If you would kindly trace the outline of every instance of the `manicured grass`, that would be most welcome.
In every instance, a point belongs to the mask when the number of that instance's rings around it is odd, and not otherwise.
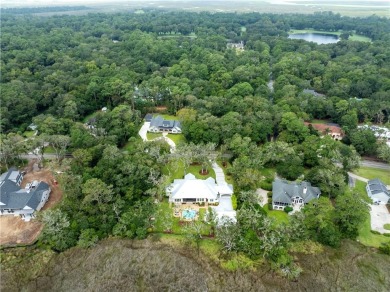
[[[24,137],[29,138],[33,136],[34,136],[35,131],[25,131],[23,134]]]
[[[157,138],[162,137],[162,133],[152,133],[148,132],[147,134],[147,138],[148,140],[152,140]]]
[[[357,170],[353,172],[358,175],[368,179],[372,179],[379,178],[384,183],[387,185],[390,185],[390,172],[389,170],[373,168],[366,167],[362,166]]]
[[[366,189],[366,183],[358,180],[355,181],[355,186],[354,191],[356,191],[360,193],[361,194],[365,195],[367,194]]]
[[[154,231],[159,232],[163,232],[165,231],[163,227],[162,216],[170,215],[172,219],[173,223],[172,228],[173,233],[177,234],[181,234],[181,227],[179,223],[180,219],[177,217],[173,217],[173,208],[169,206],[169,203],[167,199],[164,199],[164,201],[160,203],[159,203],[154,230]]]
[[[269,210],[268,206],[270,206],[267,204],[263,207],[266,212],[267,212],[268,216],[275,219],[277,223],[287,223],[289,219],[288,218],[288,214],[283,211],[279,210]]]
[[[383,227],[384,229],[389,230],[390,230],[390,224],[385,224]]]
[[[54,154],[56,153],[53,147],[51,146],[47,146],[46,148],[45,146],[44,153],[45,154]]]
[[[383,235],[375,234],[371,233],[371,222],[370,224],[371,219],[369,215],[362,225],[359,231],[358,241],[360,241],[363,245],[370,246],[378,248],[383,243],[389,242],[390,238]]]
[[[164,166],[162,170],[163,174],[167,175],[170,175],[170,180],[172,181],[175,179],[182,179],[184,176],[184,169],[183,165],[179,162],[177,168],[175,169],[173,168],[173,164],[169,164]],[[186,173],[190,173],[194,174],[196,178],[201,179],[206,179],[209,177],[213,177],[215,180],[215,174],[214,170],[210,167],[208,169],[210,174],[206,175],[202,175],[198,173],[201,169],[201,165],[190,165]],[[169,174],[169,170],[172,172]]]
[[[178,235],[183,234],[184,230],[183,229],[186,225],[187,222],[181,225],[179,217],[173,217],[173,207],[169,206],[169,203],[166,197],[163,201],[159,203],[157,212],[156,219],[154,226],[154,232],[162,233],[165,231],[163,227],[163,218],[171,217],[172,223],[172,233]],[[210,226],[207,224],[203,224],[202,234],[206,236],[210,234]],[[206,212],[206,208],[200,208],[199,213],[198,220],[203,221]],[[189,208],[192,205],[188,205]]]
[[[342,32],[338,31],[337,32],[331,31],[322,31],[310,29],[299,30],[293,29],[295,30],[290,30],[290,34],[312,33],[327,34],[328,34],[340,36]],[[348,38],[350,39],[348,40],[357,41],[371,42],[371,39],[367,37],[360,35],[354,34]]]
[[[183,134],[168,134],[168,136],[167,137],[171,139],[176,145],[184,143],[186,143],[186,140]]]
[[[274,177],[276,172],[275,168],[264,168],[260,169],[260,172],[263,176],[272,178]]]
[[[177,120],[177,117],[173,115],[163,114],[158,114],[158,115],[162,116],[165,120]],[[157,114],[155,115],[157,116]]]
[[[196,178],[201,179],[207,179],[209,177],[216,178],[214,170],[210,167],[208,167],[209,174],[207,175],[202,175],[198,172],[200,172],[202,168],[201,165],[190,165],[188,172],[194,174]]]

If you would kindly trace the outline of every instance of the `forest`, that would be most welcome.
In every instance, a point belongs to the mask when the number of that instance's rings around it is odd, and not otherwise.
[[[296,14],[220,13],[194,13],[151,10],[143,14],[130,13],[40,17],[5,11],[1,15],[1,165],[3,169],[19,163],[20,155],[38,148],[43,156],[47,141],[55,151],[59,164],[68,169],[59,179],[65,196],[57,208],[43,212],[39,219],[46,225],[36,246],[62,252],[74,246],[85,248],[93,247],[100,240],[113,236],[135,239],[143,239],[172,229],[172,218],[164,218],[165,230],[158,230],[150,218],[158,217],[164,189],[172,181],[171,170],[183,165],[185,153],[194,153],[197,145],[209,149],[230,166],[227,172],[233,183],[237,223],[227,222],[221,226],[206,222],[220,251],[227,258],[239,255],[253,261],[264,259],[288,278],[295,279],[302,272],[291,254],[291,246],[306,241],[338,249],[348,239],[357,240],[362,223],[369,216],[367,195],[349,186],[347,172],[358,168],[362,155],[390,163],[390,148],[368,129],[357,127],[362,124],[390,126],[390,20],[376,16],[354,18],[328,12],[305,15]],[[260,187],[270,192],[274,173],[287,180],[305,179],[321,189],[322,194],[318,202],[306,206],[302,212],[289,218],[287,222],[279,222],[256,202],[255,190]],[[177,146],[177,155],[171,155],[168,145],[160,141],[143,142],[138,135],[145,114],[157,111],[175,116],[183,125],[183,142]],[[341,32],[345,35],[337,43],[324,45],[288,38],[290,29],[310,29]],[[324,137],[311,126],[307,127],[304,122],[322,121],[340,125],[345,135],[342,141],[335,141],[329,136]],[[181,235],[196,247],[205,236],[202,228],[194,225],[183,229]],[[355,34],[367,36],[371,42],[350,41],[347,36]],[[227,43],[245,43],[245,50],[237,51],[227,47]],[[381,251],[390,254],[390,241],[384,237]],[[38,135],[28,136],[30,124],[37,126]],[[94,120],[93,131],[85,125],[92,116]],[[199,162],[200,156],[192,155],[192,162]],[[72,159],[64,158],[71,153]]]

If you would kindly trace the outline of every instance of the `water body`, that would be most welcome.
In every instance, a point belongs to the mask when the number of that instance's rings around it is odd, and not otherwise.
[[[312,33],[300,33],[298,34],[289,34],[288,38],[293,39],[302,39],[310,42],[314,42],[318,44],[326,44],[335,43],[339,41],[338,37],[339,36],[330,34]]]

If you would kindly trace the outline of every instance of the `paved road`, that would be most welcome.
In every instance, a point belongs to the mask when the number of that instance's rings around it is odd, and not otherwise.
[[[39,159],[40,157],[40,156],[38,157],[37,155],[33,154],[24,154],[19,156],[21,157],[21,158],[30,160],[33,159]],[[45,159],[55,159],[56,157],[56,155],[54,154],[45,154],[43,155]]]
[[[390,164],[379,162],[370,161],[366,160],[362,160],[361,163],[362,166],[373,168],[384,169],[390,170]]]

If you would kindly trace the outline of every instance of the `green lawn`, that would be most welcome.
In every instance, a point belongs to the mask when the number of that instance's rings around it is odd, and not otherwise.
[[[162,137],[162,133],[153,133],[147,132],[147,138],[148,140],[152,140],[157,138]]]
[[[209,177],[216,178],[214,170],[210,167],[208,168],[209,174],[207,175],[203,175],[199,174],[202,168],[201,165],[190,165],[188,172],[194,174],[196,178],[201,179],[207,179]]]
[[[370,179],[378,178],[383,181],[386,185],[390,185],[390,171],[388,170],[373,168],[365,167],[363,166],[358,169],[359,170],[354,171],[354,173],[365,178]]]
[[[168,134],[168,136],[167,137],[171,139],[176,145],[183,143],[186,143],[186,140],[183,134]]]
[[[276,219],[277,223],[287,223],[289,219],[288,218],[288,214],[283,211],[279,210],[269,210],[268,206],[270,205],[266,204],[263,208],[267,213],[269,217]]]
[[[174,217],[173,216],[173,211],[172,207],[169,206],[168,199],[164,199],[164,201],[160,203],[159,202],[158,210],[155,223],[154,231],[157,232],[164,232],[163,227],[162,228],[163,223],[161,219],[161,215],[172,215],[173,225],[172,229],[173,233],[177,234],[181,234],[181,227],[179,223],[180,218]]]
[[[54,154],[56,153],[53,147],[52,146],[48,146],[44,148],[44,154]]]
[[[182,179],[184,176],[184,168],[182,164],[178,162],[178,166],[175,170],[172,163],[164,166],[162,170],[163,174],[168,175],[170,175],[170,180],[172,181],[175,179]],[[210,167],[208,169],[210,174],[206,175],[202,175],[198,173],[201,169],[201,165],[189,165],[191,166],[187,169],[187,173],[191,173],[195,175],[196,178],[201,179],[206,179],[209,177],[213,177],[215,180],[215,174],[214,170]],[[170,171],[172,173],[169,173],[169,169]]]
[[[384,227],[385,230],[390,230],[390,224],[385,224]]]
[[[178,235],[183,234],[183,228],[186,224],[180,225],[180,218],[178,217],[174,217],[173,214],[173,207],[169,206],[169,203],[167,198],[166,197],[163,201],[159,203],[158,210],[156,217],[156,220],[154,226],[154,232],[156,232],[161,233],[165,231],[163,227],[163,218],[170,215],[173,222],[172,229],[173,234],[174,234]],[[206,224],[204,224],[202,230],[202,234],[205,235],[209,235],[210,231],[210,226]],[[199,220],[203,220],[204,216],[206,212],[206,208],[202,208],[200,209],[199,210]]]
[[[262,168],[261,170],[260,168],[260,173],[264,176],[268,178],[272,178],[274,177],[276,172],[275,168]]]
[[[370,246],[378,248],[381,244],[382,243],[389,242],[390,238],[383,235],[375,234],[371,233],[371,225],[370,221],[371,219],[369,215],[368,217],[362,225],[359,231],[358,241],[360,241],[363,245]]]
[[[24,137],[29,138],[33,136],[34,136],[35,131],[25,131],[23,134]]]
[[[330,31],[322,31],[310,29],[299,30],[293,29],[295,30],[290,30],[290,34],[312,33],[327,34],[335,35],[340,36],[340,34],[343,32],[337,31],[338,32]],[[371,39],[367,37],[360,35],[354,34],[348,38],[350,39],[348,40],[356,41],[371,42]]]
[[[390,238],[380,235],[371,233],[371,225],[370,221],[371,221],[370,215],[369,214],[365,221],[362,225],[359,231],[359,233],[358,240],[363,244],[367,246],[379,247],[383,241],[384,242],[385,242],[390,240]],[[366,194],[366,190],[365,188],[366,184],[364,182],[355,180],[357,181],[356,182],[354,190],[360,193],[365,195]]]
[[[157,114],[161,116],[166,120],[177,120],[177,117],[173,115],[163,114]]]
[[[366,193],[366,183],[358,180],[355,181],[355,186],[354,190],[362,194],[366,195],[367,191]]]

